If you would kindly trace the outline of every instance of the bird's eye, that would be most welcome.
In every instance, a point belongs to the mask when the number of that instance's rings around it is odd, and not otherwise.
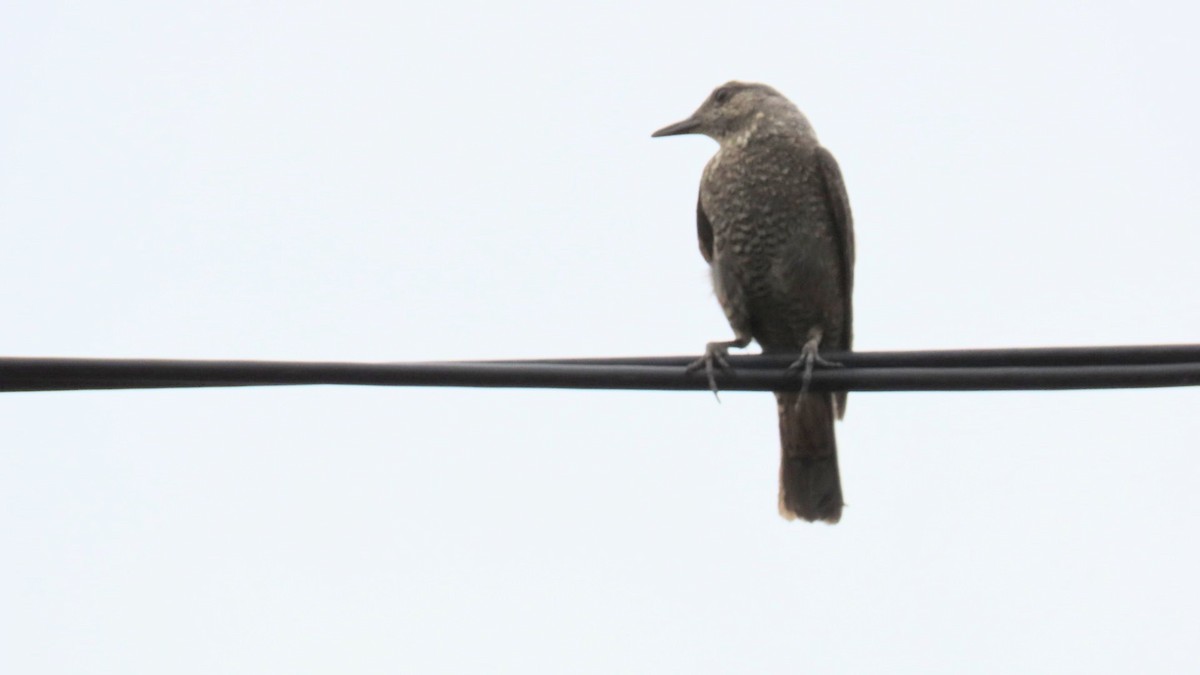
[[[720,88],[715,92],[714,97],[716,103],[723,104],[727,102],[732,95],[732,91],[727,88]]]

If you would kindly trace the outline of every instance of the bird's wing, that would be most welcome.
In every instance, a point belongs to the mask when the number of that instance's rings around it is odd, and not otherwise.
[[[852,341],[852,296],[854,276],[855,247],[852,216],[844,183],[838,164],[830,152],[820,146],[817,151],[818,162],[826,194],[826,202],[829,206],[840,250],[845,323],[843,329],[845,343],[842,347],[850,350]]]
[[[711,224],[703,209],[702,204],[698,196],[697,205],[697,231],[700,251],[706,262],[711,264],[713,259],[713,233]]]

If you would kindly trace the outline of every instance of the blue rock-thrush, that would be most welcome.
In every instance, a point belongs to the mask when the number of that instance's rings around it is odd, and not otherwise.
[[[705,368],[712,384],[714,367],[729,368],[725,358],[730,347],[743,348],[755,339],[766,353],[801,353],[795,365],[805,371],[805,385],[820,347],[841,350],[851,349],[854,242],[851,212],[841,174],[833,155],[820,145],[809,122],[793,103],[767,85],[732,81],[716,89],[690,118],[656,131],[653,136],[704,134],[721,145],[703,171],[697,209],[697,225],[701,254],[710,265],[714,291],[736,336],[733,340],[708,343],[704,357],[693,366]],[[840,519],[843,503],[836,453],[834,421],[845,413],[846,392],[813,392],[802,386],[801,391],[776,392],[782,448],[779,507],[783,517],[834,523]]]

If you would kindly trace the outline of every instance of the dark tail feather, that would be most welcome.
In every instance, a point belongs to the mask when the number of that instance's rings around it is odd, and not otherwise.
[[[782,451],[779,502],[780,513],[787,519],[799,518],[809,521],[820,520],[835,524],[840,519],[843,503],[836,453],[833,394],[827,393],[776,392],[779,414]]]

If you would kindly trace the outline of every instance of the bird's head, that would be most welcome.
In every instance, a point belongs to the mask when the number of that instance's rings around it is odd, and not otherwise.
[[[792,104],[772,87],[762,84],[731,81],[715,89],[691,117],[658,130],[651,135],[657,137],[687,134],[702,134],[721,142],[747,132],[765,118],[776,119],[782,116],[803,118]]]

